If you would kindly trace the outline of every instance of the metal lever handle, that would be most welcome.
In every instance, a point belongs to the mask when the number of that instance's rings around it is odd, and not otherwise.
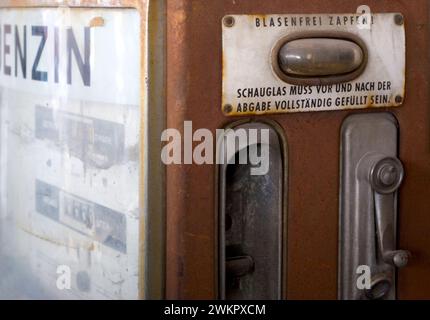
[[[404,175],[404,169],[402,164],[399,159],[392,157],[385,157],[376,162],[372,167],[370,173],[370,183],[374,193],[375,217],[377,232],[377,237],[382,259],[387,263],[400,268],[406,266],[409,260],[410,252],[403,250],[395,250],[395,240],[393,212],[395,211],[395,193],[402,183]]]
[[[226,272],[227,276],[234,277],[241,277],[246,275],[252,272],[254,268],[254,260],[249,256],[238,256],[240,257],[229,258],[226,262]]]

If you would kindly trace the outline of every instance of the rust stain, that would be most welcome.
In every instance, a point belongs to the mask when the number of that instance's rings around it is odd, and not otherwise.
[[[171,14],[175,16],[174,17],[171,21],[173,23],[177,26],[179,26],[185,23],[187,18],[186,13],[183,11],[176,11]]]
[[[72,7],[134,7],[139,8],[141,5],[138,0],[111,0],[107,1],[87,0],[29,0],[4,0],[0,5],[0,7],[41,7],[45,6],[50,7],[57,7],[61,6]]]
[[[29,235],[39,239],[50,243],[55,245],[65,247],[71,249],[78,249],[78,247],[74,246],[72,246],[56,239],[53,239],[45,235],[35,233],[34,231],[27,228],[21,225],[17,225],[17,227]],[[95,247],[93,242],[91,240],[91,243],[84,246],[84,250],[85,249],[89,251],[94,251]],[[79,246],[80,249],[83,246]]]
[[[185,232],[184,234],[188,236],[196,239],[196,240],[200,239],[201,240],[210,240],[210,237],[204,234],[198,234],[190,232]]]
[[[371,96],[372,98],[373,93],[369,93],[367,96],[367,103],[365,107],[365,108],[369,108],[374,107],[374,106],[371,101],[372,101]]]
[[[100,17],[96,17],[92,18],[89,24],[89,27],[103,27],[105,25],[105,21],[104,18],[99,16]]]

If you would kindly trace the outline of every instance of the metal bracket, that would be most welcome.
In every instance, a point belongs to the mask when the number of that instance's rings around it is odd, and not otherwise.
[[[341,132],[341,164],[339,252],[339,299],[396,299],[395,267],[402,267],[406,265],[410,256],[409,252],[402,250],[395,250],[396,244],[397,191],[402,182],[404,174],[403,166],[397,157],[398,149],[398,127],[396,119],[389,113],[369,113],[349,116],[344,122]],[[357,273],[359,266],[369,266],[371,274],[370,287],[359,288],[357,281],[361,273]]]

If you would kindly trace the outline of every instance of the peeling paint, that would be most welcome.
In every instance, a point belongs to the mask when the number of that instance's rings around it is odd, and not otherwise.
[[[92,18],[89,24],[89,27],[103,27],[105,23],[105,19],[104,21],[103,17],[95,17],[93,18]]]

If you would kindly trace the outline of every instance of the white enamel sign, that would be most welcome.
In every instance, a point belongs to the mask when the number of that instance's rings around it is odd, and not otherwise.
[[[392,107],[401,105],[404,97],[405,77],[405,35],[403,18],[395,13],[384,13],[365,16],[357,14],[271,15],[233,15],[224,18],[222,23],[223,39],[223,67],[222,110],[227,115],[258,115],[272,113],[286,113],[354,109],[374,107]],[[290,35],[313,31],[333,33],[340,32],[349,34],[361,40],[367,48],[368,60],[363,73],[351,81],[336,84],[307,86],[289,84],[278,77],[272,66],[272,52],[280,39]]]
[[[13,279],[7,287],[0,285],[0,298],[123,299],[138,298],[139,253],[140,185],[140,68],[141,64],[140,17],[138,11],[131,9],[105,9],[35,8],[31,9],[0,9],[1,46],[0,50],[0,208],[0,239],[6,251],[0,251],[0,260],[14,263],[6,278]],[[23,292],[24,287],[30,290]]]

